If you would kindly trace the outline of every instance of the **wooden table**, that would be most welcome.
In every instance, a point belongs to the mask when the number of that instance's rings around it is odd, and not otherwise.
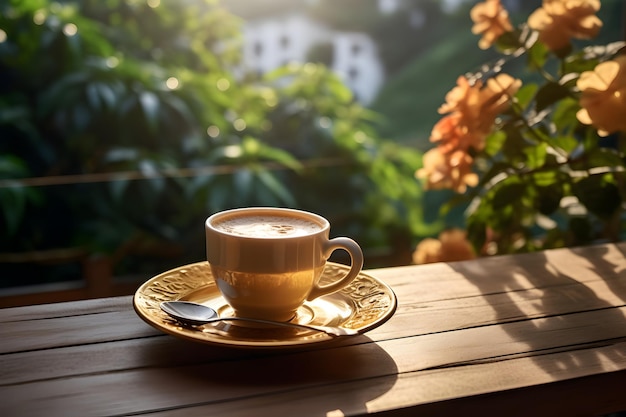
[[[474,261],[380,269],[366,272],[391,285],[399,300],[397,312],[387,323],[363,335],[289,351],[232,349],[191,342],[158,332],[140,319],[133,310],[131,296],[0,309],[0,416],[108,416],[131,415],[170,416],[347,416],[371,414],[384,415],[461,415],[531,416],[598,415],[626,409],[626,243],[605,245],[481,259]]]

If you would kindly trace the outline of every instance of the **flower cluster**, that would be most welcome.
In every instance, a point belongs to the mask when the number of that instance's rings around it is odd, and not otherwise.
[[[471,84],[466,77],[462,76],[458,78],[456,87],[447,94],[446,103],[439,108],[439,114],[446,114],[433,128],[430,141],[438,143],[438,147],[426,152],[423,159],[423,168],[417,171],[418,178],[427,178],[426,187],[431,189],[450,188],[461,193],[465,192],[467,186],[476,186],[479,178],[471,170],[473,159],[470,155],[471,150],[481,151],[484,147],[487,135],[492,131],[496,117],[508,107],[511,99],[521,85],[521,81],[506,74],[500,74],[488,80],[486,84],[479,80]]]
[[[528,23],[529,27],[539,32],[539,38],[550,50],[555,51],[568,47],[572,39],[591,39],[597,35],[602,25],[601,21],[595,14],[600,8],[600,0],[544,0],[542,6],[529,16]]]
[[[426,238],[419,243],[413,254],[413,264],[422,264],[440,262],[448,262],[474,259],[476,255],[470,243],[467,239],[465,231],[455,228],[440,233],[437,239],[433,238]]]
[[[619,240],[626,228],[626,134],[626,55],[620,55],[626,43],[618,42],[581,48],[575,43],[595,38],[604,24],[596,14],[600,9],[600,0],[543,0],[542,6],[530,14],[527,21],[515,27],[500,0],[485,0],[475,5],[469,13],[473,23],[472,32],[480,37],[478,45],[481,49],[494,48],[505,57],[481,67],[479,72],[458,77],[456,86],[446,94],[445,103],[437,110],[442,116],[431,131],[430,141],[437,146],[424,153],[422,168],[415,172],[427,189],[450,189],[467,197],[467,237],[480,253],[502,253],[586,243],[599,239]],[[427,262],[433,259],[446,259],[445,246],[428,239],[415,254],[415,262]],[[527,57],[527,69],[537,74],[524,82],[504,72],[505,65],[521,57]]]
[[[604,136],[617,131],[626,131],[626,122],[622,115],[626,113],[626,98],[623,93],[626,92],[626,58],[618,56],[612,61],[598,64],[594,70],[583,72],[580,76],[577,86],[582,92],[579,103],[582,109],[578,114],[578,120],[582,123],[597,126],[599,135]],[[543,0],[543,5],[531,14],[528,19],[528,27],[537,31],[539,40],[550,50],[556,53],[569,50],[572,39],[593,39],[602,27],[602,22],[596,15],[601,5],[599,0]],[[485,48],[492,46],[503,34],[514,31],[507,14],[499,0],[487,0],[478,4],[471,10],[471,16],[474,23],[473,32],[482,35],[479,46]]]
[[[513,31],[513,27],[509,19],[508,13],[498,0],[488,0],[473,7],[470,13],[471,18],[474,23],[471,33],[483,35],[479,42],[480,49],[489,49],[499,37],[505,33]]]
[[[583,72],[577,82],[577,86],[581,91],[580,102],[581,108],[576,115],[581,123],[597,126],[599,136],[606,136],[610,133],[620,131],[626,132],[626,56],[618,56],[613,60],[598,64],[593,71]]]

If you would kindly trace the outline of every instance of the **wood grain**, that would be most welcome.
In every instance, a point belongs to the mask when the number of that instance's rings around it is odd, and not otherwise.
[[[144,323],[133,311],[130,296],[6,309],[0,309],[0,414],[4,416],[110,416],[132,414],[203,416],[337,415],[451,415],[463,409],[465,415],[593,415],[626,409],[626,288],[626,244],[609,244],[585,248],[556,250],[533,254],[486,258],[475,261],[371,270],[367,272],[389,283],[398,296],[399,309],[387,323],[363,336],[286,351],[230,349],[183,341],[161,333]]]

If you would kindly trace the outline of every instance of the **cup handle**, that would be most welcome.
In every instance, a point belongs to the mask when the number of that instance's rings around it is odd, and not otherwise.
[[[323,295],[332,293],[337,291],[344,287],[354,280],[361,270],[363,266],[364,257],[360,246],[352,239],[345,237],[337,237],[327,241],[325,245],[325,257],[328,258],[333,251],[340,249],[347,251],[351,259],[351,268],[345,276],[336,282],[322,286],[317,283],[314,285],[307,298],[308,302]]]

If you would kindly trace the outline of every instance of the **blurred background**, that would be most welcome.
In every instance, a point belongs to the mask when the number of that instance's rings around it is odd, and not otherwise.
[[[463,227],[463,206],[441,215],[438,207],[453,196],[445,191],[425,193],[414,175],[427,148],[430,131],[441,115],[436,112],[460,74],[478,69],[494,52],[478,50],[468,11],[477,1],[451,0],[76,0],[0,0],[0,295],[0,306],[133,293],[140,283],[169,268],[204,260],[204,219],[216,211],[252,205],[290,207],[316,212],[330,219],[332,236],[350,236],[363,246],[367,268],[408,264],[416,243],[449,227]],[[624,39],[623,0],[604,0],[598,16],[604,21],[600,43]],[[514,23],[522,23],[541,1],[503,0]],[[522,63],[507,70],[520,78],[528,77]]]

